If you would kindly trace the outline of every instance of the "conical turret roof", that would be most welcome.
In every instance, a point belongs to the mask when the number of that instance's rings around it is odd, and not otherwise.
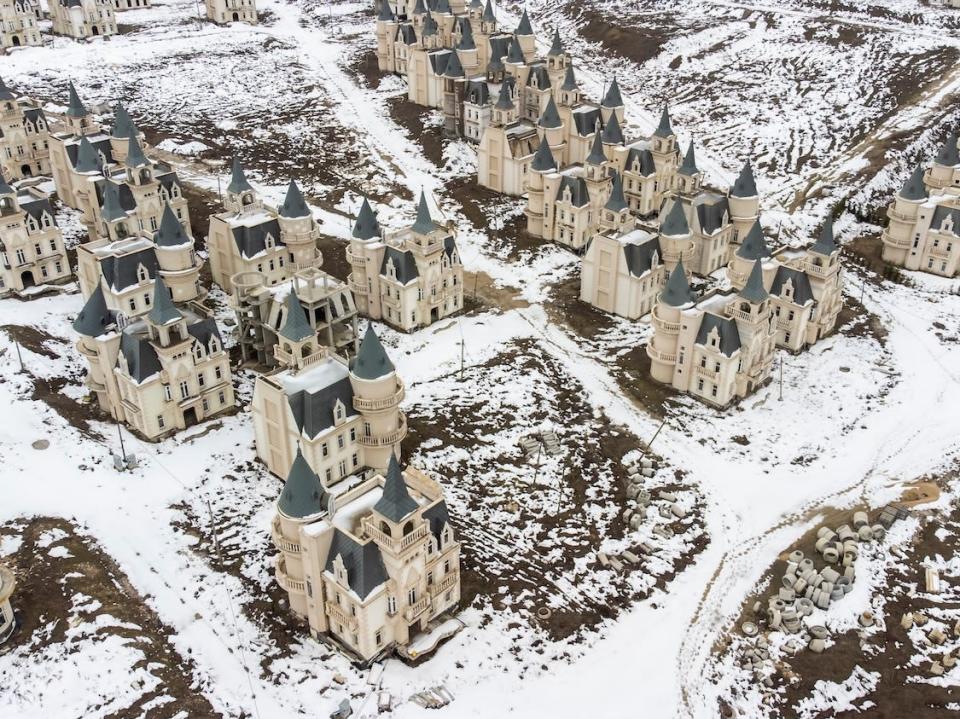
[[[628,207],[624,194],[623,185],[620,173],[614,171],[612,175],[612,183],[611,194],[604,208],[614,212],[620,212]]]
[[[174,212],[169,203],[166,203],[163,211],[159,228],[154,235],[154,240],[157,245],[161,247],[170,247],[179,246],[191,241]]]
[[[690,233],[689,225],[683,207],[682,203],[679,199],[675,199],[672,206],[661,226],[660,231],[660,235],[671,236],[684,236]]]
[[[312,469],[307,462],[298,446],[296,455],[277,503],[278,508],[285,516],[296,519],[300,519],[318,514],[327,511],[329,500],[329,495],[324,489],[318,475]]]
[[[661,137],[668,137],[674,134],[672,129],[670,115],[667,107],[665,106],[662,113],[659,124],[655,131],[654,135]]]
[[[73,328],[79,335],[89,337],[97,337],[103,334],[114,321],[113,316],[107,306],[99,281],[73,323]]]
[[[127,213],[122,207],[117,186],[111,181],[107,180],[104,184],[103,189],[103,203],[101,209],[101,216],[108,222],[127,218]]]
[[[958,152],[957,137],[955,134],[951,133],[947,138],[943,146],[936,156],[935,161],[938,164],[951,167],[960,165],[960,152]]]
[[[2,172],[0,172],[0,195],[16,194],[15,193],[14,189],[9,185],[4,176]]]
[[[74,83],[70,80],[68,89],[69,95],[68,108],[65,115],[78,118],[87,116],[89,112],[80,99],[75,87]]]
[[[382,495],[372,509],[394,523],[398,523],[415,511],[419,505],[410,495],[395,455],[391,454]]]
[[[624,105],[618,84],[616,78],[614,77],[605,95],[601,104],[605,108],[616,108],[621,107]]]
[[[125,159],[125,166],[133,168],[145,167],[151,164],[145,155],[135,134],[131,134],[128,139],[128,145],[127,156]]]
[[[153,301],[151,309],[148,315],[148,319],[154,324],[162,326],[177,321],[181,320],[183,316],[173,303],[171,295],[169,290],[159,274],[158,274],[155,280]]]
[[[283,203],[279,209],[280,216],[287,218],[299,218],[313,216],[307,205],[300,189],[294,180],[291,180]]]
[[[300,342],[316,335],[316,331],[309,323],[301,303],[295,292],[291,291],[288,295],[286,301],[287,312],[284,323],[279,332],[280,335],[294,342]]]
[[[538,125],[545,129],[554,129],[562,127],[562,121],[552,95],[548,99],[547,105],[538,121]]]
[[[421,191],[421,195],[419,201],[416,219],[412,228],[414,232],[423,235],[428,234],[436,229],[436,225],[431,216],[426,196],[425,191]]]
[[[924,182],[924,171],[923,167],[918,165],[901,189],[899,194],[901,198],[914,201],[927,199],[928,192]]]
[[[14,93],[9,89],[4,80],[0,77],[0,100],[12,100],[16,97]]]
[[[659,298],[661,302],[674,307],[680,307],[690,303],[694,302],[694,297],[687,281],[682,262],[678,263],[669,277],[666,285]]]
[[[464,69],[460,60],[457,52],[451,52],[447,65],[444,72],[444,77],[455,79],[464,78],[465,74]]]
[[[85,135],[79,139],[77,154],[77,158],[74,164],[74,169],[79,173],[100,172],[100,159],[96,149]]]
[[[516,63],[524,63],[525,61],[524,54],[517,35],[513,35],[508,49],[507,58],[507,62]]]
[[[234,157],[232,168],[231,180],[227,188],[227,191],[234,194],[238,194],[247,191],[252,191],[252,187],[247,180],[244,170],[238,158]]]
[[[554,171],[558,168],[545,136],[543,137],[535,154],[531,166],[532,170],[538,172],[549,172]]]
[[[827,256],[839,251],[840,247],[836,240],[833,227],[833,216],[828,216],[821,229],[820,235],[815,243],[810,247],[810,251],[819,254]]]
[[[492,0],[488,0],[485,7],[481,19],[485,22],[496,22],[495,14],[493,9]]]
[[[610,144],[619,145],[624,143],[624,138],[616,112],[611,114],[608,121],[603,129],[602,138],[604,144]]]
[[[764,258],[772,256],[767,245],[759,221],[755,221],[754,223],[736,252],[737,256],[750,261]]]
[[[696,164],[695,154],[693,141],[691,140],[678,172],[683,175],[690,176],[697,174],[699,171]]]
[[[572,65],[568,65],[566,71],[564,79],[560,89],[564,91],[572,92],[578,89],[578,86]]]
[[[350,370],[353,375],[362,380],[376,380],[396,371],[395,367],[389,358],[371,324],[368,324],[357,355],[353,361]]]
[[[115,106],[114,111],[114,119],[111,134],[114,138],[122,139],[137,135],[137,129],[132,119],[122,103],[118,102]]]
[[[594,138],[590,152],[586,159],[586,164],[601,165],[606,161],[606,157],[603,148],[602,133],[598,131],[594,133]]]
[[[514,105],[511,94],[511,84],[507,82],[503,82],[500,88],[497,102],[495,108],[503,110],[507,110],[514,109]]]
[[[762,259],[757,258],[754,263],[747,281],[743,288],[739,291],[739,296],[751,303],[758,304],[767,299],[769,295],[765,289],[763,283]]]
[[[461,37],[456,49],[464,51],[469,51],[476,50],[476,44],[472,32],[472,27],[469,22],[463,22],[460,24],[461,30]]]
[[[555,28],[552,40],[552,44],[548,52],[548,56],[559,56],[565,53],[564,52],[562,42],[558,29]]]
[[[533,35],[533,31],[526,8],[523,9],[521,19],[516,31],[516,35]]]
[[[738,177],[734,183],[730,191],[731,197],[746,198],[758,197],[758,193],[751,165],[748,159],[742,168]]]
[[[380,12],[377,19],[381,21],[394,21],[395,16],[391,6],[391,3],[386,0],[382,0],[381,5]]]
[[[381,231],[377,218],[367,199],[364,198],[352,231],[352,236],[359,239],[366,240],[372,239],[380,237]]]

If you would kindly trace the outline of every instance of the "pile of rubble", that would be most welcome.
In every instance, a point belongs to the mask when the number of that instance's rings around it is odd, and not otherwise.
[[[538,460],[541,451],[545,452],[548,456],[555,456],[561,454],[562,448],[557,434],[551,430],[543,430],[540,432],[525,436],[520,441],[520,445],[524,453],[526,462],[533,462]]]

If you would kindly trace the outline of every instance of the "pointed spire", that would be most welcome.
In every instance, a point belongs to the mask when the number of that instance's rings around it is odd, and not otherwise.
[[[758,196],[757,189],[751,165],[748,159],[745,163],[738,177],[730,191],[730,196],[741,198],[750,198]]]
[[[737,256],[750,261],[772,256],[767,246],[759,221],[755,221],[751,227],[736,253]]]
[[[154,240],[156,245],[162,247],[173,247],[183,245],[191,241],[169,203],[166,203],[163,211],[159,228],[154,235]]]
[[[452,14],[452,10],[450,5],[449,0],[436,0],[435,4],[434,11],[439,14]]]
[[[498,99],[494,108],[504,110],[510,110],[514,109],[514,104],[511,93],[512,85],[507,82],[503,82],[500,88]]]
[[[601,104],[602,107],[610,109],[622,107],[624,105],[618,84],[616,78],[614,77],[607,91]]]
[[[368,323],[366,331],[361,343],[359,351],[350,368],[351,373],[356,377],[363,380],[376,380],[394,372],[395,368],[389,358],[373,328],[372,323]]]
[[[622,180],[619,172],[614,171],[612,174],[612,185],[610,197],[605,205],[605,209],[615,212],[619,212],[628,208],[624,193]]]
[[[541,140],[538,148],[531,164],[531,170],[538,172],[551,172],[556,170],[557,166],[545,136]]]
[[[379,238],[381,234],[381,230],[376,216],[367,199],[365,197],[352,230],[352,236],[358,239],[367,240]]]
[[[10,90],[2,78],[0,78],[0,100],[12,100],[16,97],[14,93]]]
[[[624,138],[617,115],[616,113],[611,113],[610,117],[606,125],[603,129],[602,136],[602,140],[604,144],[621,145],[624,143]]]
[[[562,127],[562,121],[552,95],[550,95],[548,103],[541,116],[538,122],[539,127],[546,129],[554,129]]]
[[[300,342],[316,335],[316,331],[309,323],[301,303],[295,292],[291,290],[286,299],[286,317],[283,325],[279,332],[280,335],[294,342]]]
[[[561,90],[570,92],[575,91],[579,88],[576,81],[572,64],[568,65],[566,71],[564,81],[560,88]]]
[[[155,277],[154,288],[154,295],[151,309],[148,314],[148,318],[152,323],[162,326],[183,319],[183,316],[173,303],[170,291],[159,274]]]
[[[424,0],[417,0],[412,11],[412,15],[416,16],[426,14],[427,11],[425,5]]]
[[[477,10],[477,9],[482,10],[483,6],[482,0],[471,0],[468,6],[472,9]]]
[[[521,19],[516,31],[516,35],[528,36],[533,35],[533,31],[526,8],[524,8]]]
[[[291,180],[283,203],[278,210],[281,217],[292,218],[312,217],[312,213],[307,205],[300,189],[294,180]]]
[[[681,201],[675,198],[672,206],[661,226],[660,231],[660,235],[671,236],[682,236],[690,234],[689,225]]]
[[[684,269],[681,261],[676,266],[670,276],[664,290],[661,293],[659,298],[661,302],[674,307],[679,307],[694,302],[694,297],[687,281]]]
[[[763,283],[762,259],[757,258],[754,263],[747,281],[743,288],[739,291],[739,296],[753,304],[759,304],[768,298],[769,294],[765,289]]]
[[[380,21],[390,22],[395,20],[395,16],[392,9],[391,4],[388,0],[382,0],[380,12],[377,19]]]
[[[131,134],[128,139],[128,146],[127,155],[124,162],[127,167],[136,168],[149,166],[150,162],[145,155],[135,134]]]
[[[101,215],[105,221],[110,222],[120,219],[127,219],[127,213],[123,208],[121,204],[118,187],[111,180],[106,180],[103,187],[103,200],[101,210]]]
[[[671,125],[671,120],[667,106],[664,106],[659,124],[654,134],[659,137],[665,138],[674,134]]]
[[[372,509],[394,523],[399,523],[417,509],[419,505],[410,495],[395,455],[391,453],[382,496]]]
[[[454,79],[464,78],[465,74],[464,69],[460,60],[457,52],[450,53],[448,63],[442,76],[449,78]]]
[[[413,231],[418,234],[425,235],[435,230],[436,226],[431,216],[425,193],[422,190],[419,202],[416,219],[412,227]]]
[[[424,20],[422,32],[423,37],[432,36],[438,34],[439,30],[439,27],[431,12],[428,9]]]
[[[924,181],[924,171],[923,167],[918,165],[901,189],[899,195],[901,198],[914,201],[927,199],[928,193]]]
[[[9,185],[4,176],[2,172],[0,172],[0,195],[16,194],[15,193],[14,189]]]
[[[80,99],[74,84],[71,80],[69,83],[69,104],[65,115],[72,117],[79,118],[87,116],[89,112]]]
[[[79,140],[76,160],[74,164],[74,169],[79,173],[100,172],[100,158],[97,151],[89,140],[85,134]]]
[[[548,52],[548,56],[559,56],[564,54],[563,46],[559,32],[557,28],[555,28],[552,41],[552,44]]]
[[[487,0],[481,20],[485,22],[494,23],[496,22],[495,14],[493,9],[492,0]]]
[[[228,186],[227,191],[231,193],[238,194],[247,191],[252,191],[253,189],[246,178],[244,170],[238,158],[235,157],[233,161],[231,180]]]
[[[940,165],[953,167],[954,166],[960,165],[960,153],[958,153],[957,136],[951,133],[947,138],[943,146],[935,158],[935,162]]]
[[[73,328],[79,335],[89,337],[97,337],[103,334],[113,322],[113,314],[108,310],[101,285],[98,283],[73,323]]]
[[[683,175],[690,176],[697,174],[699,171],[696,164],[694,145],[693,141],[691,140],[681,165],[678,172]]]
[[[524,55],[517,35],[513,35],[508,49],[507,58],[507,62],[516,63],[524,63],[525,61]]]
[[[604,153],[603,147],[602,134],[599,130],[594,133],[594,138],[591,150],[586,159],[586,164],[599,165],[604,163],[607,159]]]
[[[821,230],[821,232],[816,242],[809,248],[812,252],[823,255],[828,256],[840,250],[840,246],[836,240],[833,227],[833,216],[828,216]]]
[[[457,47],[458,50],[465,51],[471,51],[477,49],[475,41],[472,32],[472,27],[469,22],[460,22],[461,32],[461,37]]]
[[[111,132],[112,137],[119,139],[129,138],[138,134],[137,129],[132,119],[122,103],[117,102],[114,109],[114,117],[113,126]]]
[[[318,475],[311,469],[298,445],[296,456],[292,464],[283,488],[277,502],[277,509],[288,517],[295,519],[301,519],[327,511],[330,497],[323,487]]]

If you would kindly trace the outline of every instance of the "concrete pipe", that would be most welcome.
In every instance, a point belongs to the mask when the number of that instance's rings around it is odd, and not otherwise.
[[[546,620],[550,618],[552,614],[551,608],[544,606],[537,609],[537,617],[542,620]]]
[[[778,611],[782,611],[786,607],[786,603],[778,597],[774,596],[775,597],[771,597],[768,604],[770,608]]]
[[[816,551],[820,554],[823,554],[824,550],[830,545],[832,540],[826,537],[822,537],[816,541],[815,546]]]
[[[858,621],[861,627],[870,627],[874,625],[875,621],[873,613],[868,610],[861,613]]]
[[[825,549],[823,555],[825,561],[829,563],[836,563],[839,559],[839,553],[835,547],[832,546]]]
[[[802,595],[805,591],[808,585],[807,581],[802,578],[798,578],[793,587],[795,595]]]
[[[814,604],[818,604],[820,596],[822,592],[819,588],[815,588],[811,594],[809,598]]]
[[[868,517],[866,512],[862,511],[858,511],[853,514],[853,525],[856,530],[868,524]]]
[[[808,616],[811,615],[814,609],[814,604],[810,599],[804,598],[799,598],[796,602],[796,606],[799,613],[804,616]]]
[[[804,597],[812,600],[812,596],[816,588],[812,585],[808,585],[804,591]]]
[[[652,460],[648,458],[642,458],[640,461],[640,466],[644,468],[652,468],[654,465]]]
[[[642,468],[641,473],[644,477],[651,478],[655,476],[655,470],[651,468]]]
[[[830,595],[824,592],[821,592],[820,596],[817,602],[816,601],[816,606],[820,608],[825,610],[829,608],[831,599],[830,600]]]
[[[842,559],[841,563],[844,568],[853,566],[856,560],[856,556],[849,552],[845,552]]]
[[[869,542],[873,540],[873,534],[872,529],[868,526],[862,526],[858,531],[858,537],[859,541],[864,542]]]
[[[782,587],[779,591],[779,598],[786,603],[790,603],[794,601],[796,597],[794,590],[791,588]]]
[[[818,572],[811,568],[810,569],[802,570],[799,576],[809,583],[814,583],[818,575]]]
[[[637,530],[643,525],[644,518],[641,514],[637,513],[630,517],[629,524],[632,530]]]
[[[840,577],[837,582],[835,586],[836,589],[840,589],[844,594],[848,593],[853,589],[852,584],[848,578],[844,577]]]
[[[877,541],[881,541],[885,538],[886,531],[882,525],[876,524],[871,528],[873,533],[874,539]]]
[[[793,574],[785,574],[781,579],[781,583],[783,587],[788,588],[793,588],[797,581],[797,577]]]
[[[801,572],[815,571],[815,568],[813,560],[808,558],[804,558],[799,564],[799,568]]]
[[[627,487],[626,494],[627,497],[632,500],[636,499],[636,498],[639,493],[641,486],[637,484],[632,484]]]
[[[752,622],[744,622],[741,626],[741,630],[745,636],[750,637],[756,636],[759,630],[756,624]]]
[[[639,472],[632,472],[628,478],[628,482],[633,483],[643,483],[643,478]]]
[[[754,614],[760,614],[762,610],[762,604],[759,600],[755,602],[753,606],[753,610]]]
[[[682,519],[686,517],[686,512],[679,504],[673,503],[670,508],[673,515],[679,519]]]
[[[825,643],[823,639],[812,638],[808,645],[809,649],[815,653],[822,653],[825,647]]]
[[[852,565],[844,570],[844,577],[848,578],[852,584],[855,580],[855,569]]]
[[[831,602],[839,601],[844,597],[845,593],[842,587],[835,587],[830,593],[830,598]]]
[[[677,501],[676,495],[670,492],[664,491],[660,491],[658,494],[659,499],[672,503]]]
[[[789,561],[798,564],[804,559],[804,554],[801,550],[796,550],[791,552],[789,556]]]
[[[771,609],[768,613],[768,624],[771,629],[779,629],[781,625],[781,612],[775,609]]]
[[[819,586],[820,590],[828,594],[831,593],[834,588],[834,583],[832,582],[823,581]]]
[[[831,583],[835,583],[840,578],[841,574],[831,567],[827,567],[822,569],[820,573],[822,578],[826,581]]]
[[[808,631],[813,638],[825,639],[828,635],[828,631],[826,627],[822,625],[813,625],[808,627]]]
[[[847,537],[851,537],[855,536],[855,534],[849,525],[845,524],[837,528],[836,533],[838,537],[842,540]]]
[[[672,516],[671,505],[661,505],[659,509],[659,513],[661,517],[670,519]]]
[[[799,568],[799,564],[795,562],[787,561],[786,567],[785,574],[792,575],[796,575]]]
[[[817,537],[820,538],[827,537],[831,537],[835,534],[833,530],[826,526],[821,526],[817,531]]]

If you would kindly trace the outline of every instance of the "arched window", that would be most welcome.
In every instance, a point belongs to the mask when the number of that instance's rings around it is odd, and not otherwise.
[[[308,357],[311,353],[311,347],[309,344],[305,344],[302,348],[301,353],[302,357],[304,358]]]
[[[386,535],[391,537],[391,529],[389,525],[386,521],[381,521],[380,526],[380,531]]]
[[[242,196],[241,201],[243,205],[249,205],[253,203],[253,199],[251,193],[244,193]]]
[[[412,520],[406,523],[403,527],[403,536],[406,536],[413,532],[414,524]]]

